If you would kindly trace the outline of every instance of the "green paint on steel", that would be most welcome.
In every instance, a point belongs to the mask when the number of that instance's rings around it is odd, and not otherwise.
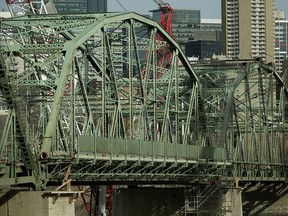
[[[287,88],[280,76],[276,74],[271,66],[255,60],[243,61],[212,62],[205,64],[190,65],[186,57],[175,40],[156,22],[134,13],[111,13],[107,14],[24,16],[1,20],[1,43],[0,74],[1,92],[10,111],[0,145],[1,169],[0,185],[9,182],[33,183],[39,186],[62,179],[67,169],[71,166],[70,176],[73,181],[158,182],[172,182],[182,183],[208,177],[241,177],[267,180],[271,178],[282,179],[287,176],[285,156],[288,146],[285,139],[287,127]],[[159,50],[168,48],[167,52],[173,56],[171,64],[164,66],[158,63],[164,58]],[[162,77],[157,79],[159,72]]]

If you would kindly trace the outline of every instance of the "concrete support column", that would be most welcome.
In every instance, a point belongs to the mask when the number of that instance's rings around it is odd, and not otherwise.
[[[65,197],[65,196],[63,197],[59,197],[54,203],[54,198],[52,197],[48,197],[46,202],[48,202],[48,212],[47,210],[48,216],[59,216],[68,215],[75,216],[75,208],[74,201],[71,202],[71,198],[69,197]]]
[[[226,191],[222,200],[222,215],[229,216],[241,216],[243,215],[242,204],[242,190],[240,189],[235,188],[233,189],[228,189],[227,193]]]
[[[106,187],[105,185],[101,185],[100,187],[99,185],[99,210],[98,215],[101,216],[106,216]]]
[[[113,194],[113,199],[112,216],[138,216],[143,215],[156,216],[183,216],[184,214],[185,197],[183,188],[125,188],[117,190],[117,193]]]
[[[242,198],[242,188],[235,188],[233,192],[234,200],[234,216],[238,216],[236,215],[242,216],[243,214],[243,210],[242,203],[243,205]]]
[[[75,216],[75,207],[74,203],[75,199],[75,194],[58,194],[48,193],[40,191],[25,191],[18,192],[12,191],[8,191],[0,197],[0,216],[21,216],[25,215],[34,216],[62,216],[64,215]]]

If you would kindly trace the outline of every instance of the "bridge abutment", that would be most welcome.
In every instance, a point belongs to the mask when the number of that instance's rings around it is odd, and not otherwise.
[[[168,188],[163,186],[153,187],[121,188],[114,191],[112,204],[113,216],[157,215],[190,216],[199,214],[204,215],[210,215],[216,212],[226,216],[259,215],[267,216],[272,215],[288,215],[288,186],[284,183],[257,183],[246,183],[243,187],[227,188],[222,188],[216,185],[205,186],[193,185],[189,194],[190,204],[185,197],[185,187],[174,187]],[[22,191],[8,190],[4,193],[2,189],[0,192],[0,216],[20,216],[24,215],[35,216],[60,216],[65,215],[74,216],[83,215],[83,213],[75,213],[75,201],[80,192],[72,191]],[[82,200],[80,198],[78,207],[85,208],[81,205]],[[187,209],[187,203],[189,208]]]
[[[11,190],[1,195],[0,200],[0,216],[21,216],[25,215],[34,216],[62,216],[64,215],[75,216],[75,194],[54,194],[49,192],[37,191],[11,191]]]

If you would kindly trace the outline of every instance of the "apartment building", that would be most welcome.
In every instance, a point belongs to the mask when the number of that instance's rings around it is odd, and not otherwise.
[[[234,59],[248,59],[257,57],[261,57],[266,63],[274,62],[274,0],[222,0],[222,18],[223,48],[223,53],[228,57]]]
[[[288,20],[285,18],[284,13],[285,12],[280,13],[279,11],[276,11],[275,14],[276,15],[275,20],[275,62],[276,70],[278,73],[282,73],[283,69],[283,63],[288,57]]]

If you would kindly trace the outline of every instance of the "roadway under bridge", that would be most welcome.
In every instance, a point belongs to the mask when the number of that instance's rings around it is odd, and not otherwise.
[[[104,184],[176,184],[187,185],[197,182],[217,181],[266,182],[285,182],[287,178],[287,126],[288,114],[287,103],[288,91],[283,80],[275,71],[273,65],[265,64],[260,59],[235,61],[211,61],[204,64],[190,64],[177,42],[156,22],[134,13],[104,13],[106,14],[64,15],[26,15],[0,20],[0,76],[1,104],[8,112],[0,118],[5,120],[5,124],[1,124],[2,135],[0,141],[0,186],[32,186],[38,190],[48,186],[62,184],[63,178],[68,176],[72,183],[81,185],[93,183]]]

